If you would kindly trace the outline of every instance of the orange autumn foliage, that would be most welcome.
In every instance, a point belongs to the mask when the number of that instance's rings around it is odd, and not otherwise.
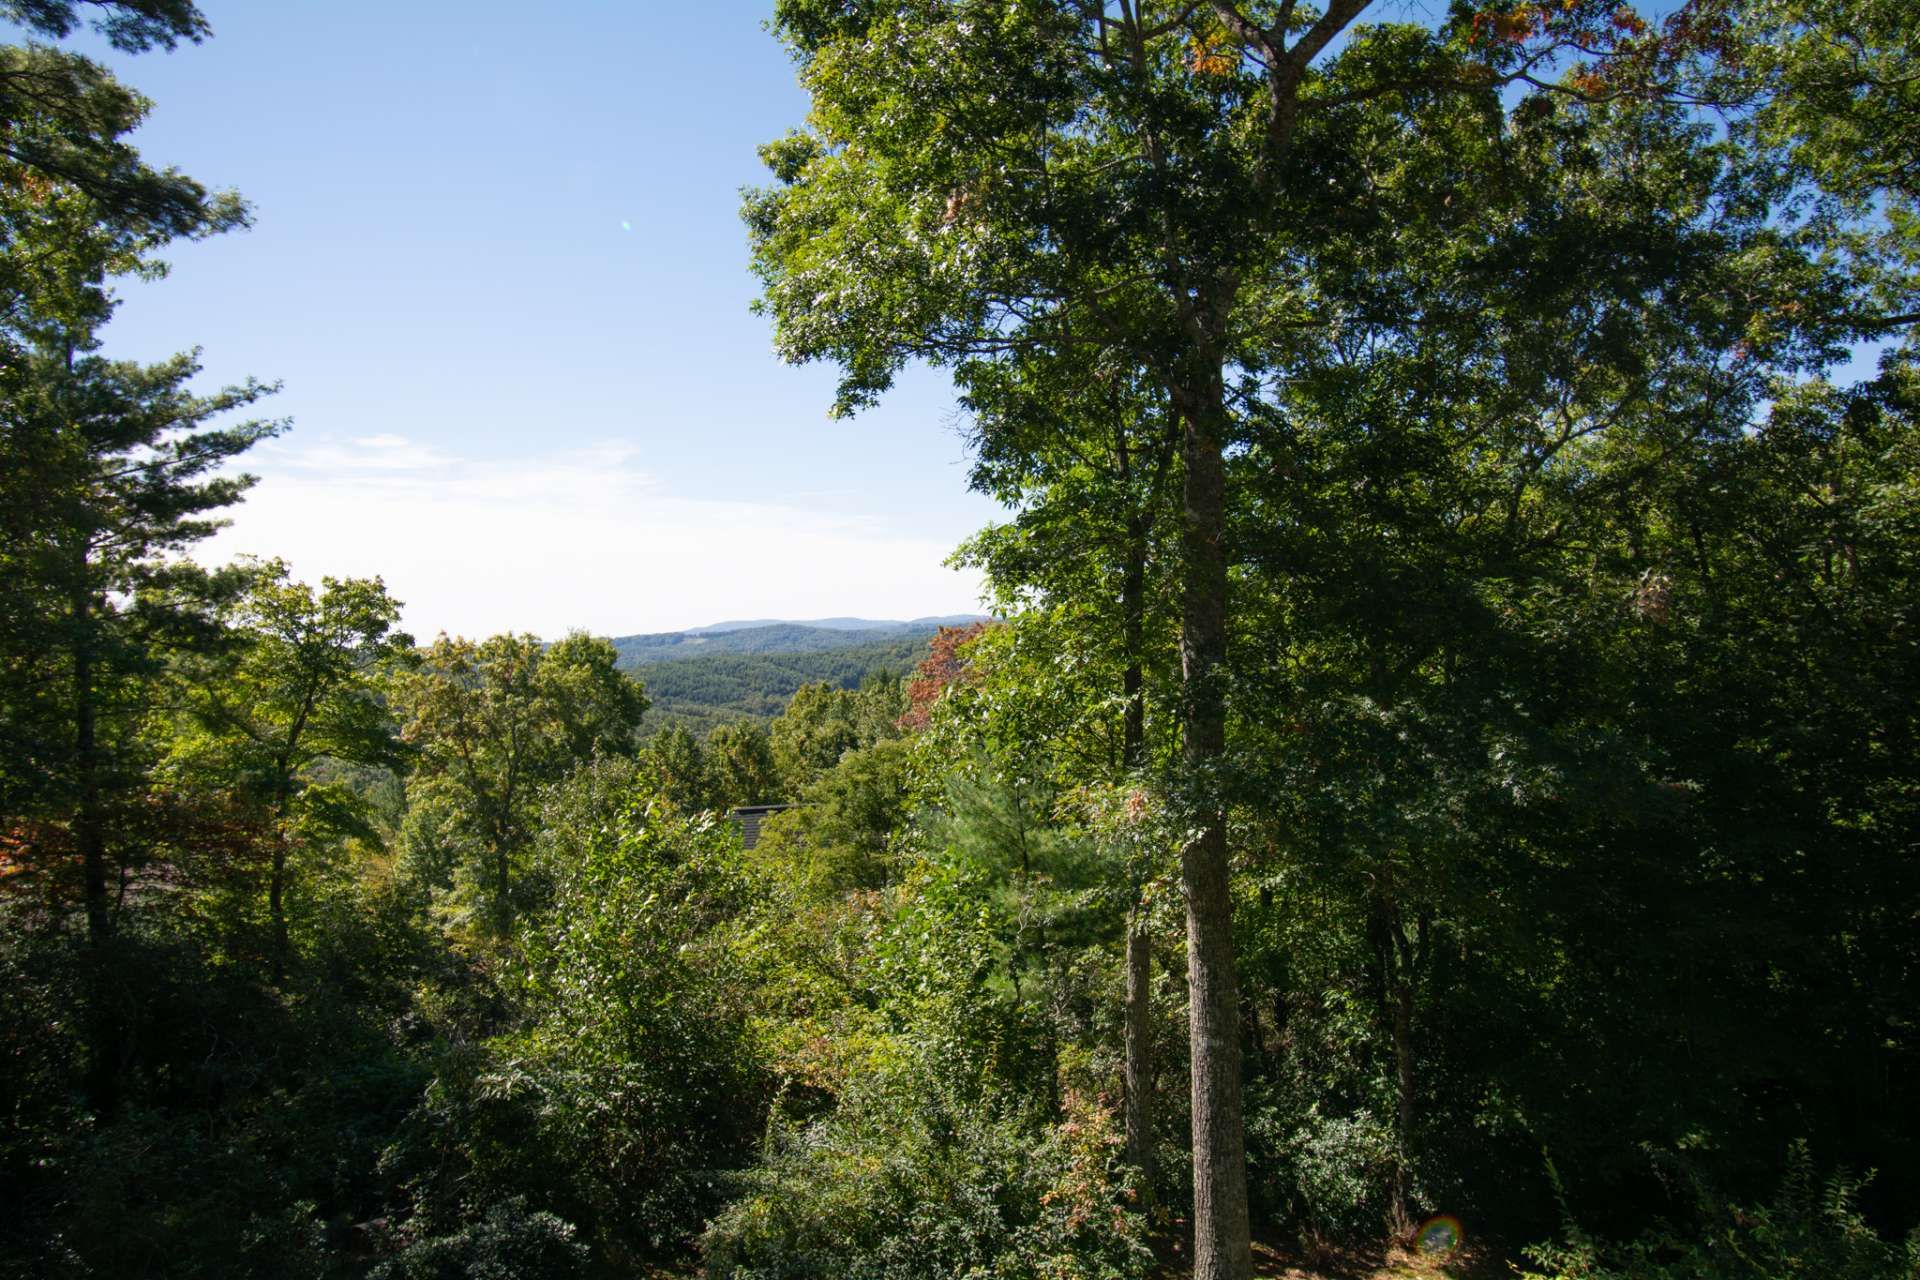
[[[932,641],[928,657],[921,662],[907,682],[908,709],[897,722],[900,728],[911,731],[925,728],[931,717],[932,708],[950,686],[969,678],[968,663],[961,650],[969,642],[987,630],[991,623],[976,622],[963,627],[940,627]]]

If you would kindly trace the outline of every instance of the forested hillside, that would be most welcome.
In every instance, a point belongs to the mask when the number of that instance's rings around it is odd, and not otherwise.
[[[632,671],[643,681],[652,700],[648,726],[683,725],[700,736],[721,724],[751,721],[763,724],[779,714],[802,684],[821,683],[840,689],[853,689],[869,678],[901,679],[925,658],[931,631],[813,633],[809,628],[758,628],[758,642],[772,647],[736,652],[718,650],[685,657],[675,656],[694,646],[660,646],[636,651],[626,645],[631,638],[613,640],[621,669]],[[834,646],[801,647],[821,634],[849,636],[859,642]],[[792,651],[777,646],[796,643],[791,633],[803,632]]]
[[[1459,3],[1443,11],[1287,0],[771,0],[769,21],[807,95],[743,203],[748,256],[779,357],[836,371],[835,414],[871,409],[911,370],[950,375],[968,433],[969,484],[1003,512],[956,553],[984,582],[993,622],[872,634],[786,625],[603,640],[579,631],[415,638],[386,580],[211,555],[208,541],[254,486],[240,466],[287,423],[254,417],[274,385],[204,386],[193,355],[143,365],[102,352],[127,281],[164,285],[165,253],[246,226],[254,211],[136,149],[149,103],[79,47],[159,57],[212,34],[192,0],[0,0],[0,684],[0,1279],[264,1277],[304,1280],[1107,1280],[1518,1276],[1525,1280],[1920,1280],[1920,6],[1877,0],[1691,0],[1646,16],[1613,0]],[[734,104],[701,102],[709,47],[684,50],[687,130]],[[780,803],[750,850],[726,813]],[[608,156],[668,185],[658,156]]]

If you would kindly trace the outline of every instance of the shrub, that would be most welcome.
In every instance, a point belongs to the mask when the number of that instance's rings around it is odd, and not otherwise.
[[[1317,1103],[1290,1117],[1272,1108],[1252,1109],[1248,1119],[1251,1174],[1256,1180],[1259,1199],[1277,1221],[1287,1223],[1315,1239],[1345,1241],[1378,1237],[1387,1219],[1395,1151],[1391,1127],[1365,1106],[1343,1116],[1326,1116]]]
[[[968,1104],[924,1082],[897,1078],[891,1087],[848,1099],[836,1113],[781,1141],[765,1165],[742,1178],[746,1192],[713,1222],[703,1240],[708,1275],[736,1280],[798,1280],[806,1276],[852,1280],[1116,1280],[1146,1274],[1151,1264],[1142,1216],[1130,1207],[1135,1194],[1118,1157],[1120,1141],[1109,1113],[1074,1096],[1065,1121],[1038,1127],[982,1104]]]
[[[143,1276],[163,1280],[210,1276],[269,1276],[285,1280],[321,1280],[327,1267],[325,1231],[313,1200],[297,1198],[304,1179],[277,1163],[278,1152],[254,1130],[236,1127],[212,1141],[204,1133],[204,1114],[177,1121],[150,1111],[130,1111],[109,1125],[83,1132],[64,1154],[63,1181],[43,1223],[32,1260],[19,1259],[17,1274],[49,1280],[98,1276]],[[0,1276],[10,1272],[6,1261],[0,1259]]]
[[[369,1280],[569,1280],[586,1275],[589,1251],[576,1238],[575,1227],[549,1212],[529,1211],[524,1200],[516,1197],[492,1204],[483,1217],[451,1234],[414,1241],[396,1256],[373,1270]]]
[[[1900,1246],[1881,1239],[1858,1212],[1854,1200],[1866,1181],[1835,1172],[1824,1180],[1815,1178],[1805,1142],[1792,1147],[1781,1187],[1768,1205],[1744,1208],[1724,1202],[1697,1179],[1693,1181],[1699,1220],[1690,1228],[1665,1227],[1625,1244],[1599,1242],[1570,1225],[1565,1242],[1530,1246],[1526,1256],[1542,1270],[1524,1272],[1524,1280],[1810,1280],[1920,1280],[1920,1231]]]
[[[1367,1013],[1349,998],[1322,999],[1289,1009],[1286,1055],[1261,1062],[1265,1070],[1247,1080],[1246,1121],[1250,1201],[1255,1217],[1318,1244],[1378,1241],[1387,1225],[1397,1153],[1389,1112],[1393,1102],[1387,1083],[1369,1069],[1363,1049],[1370,1029]]]
[[[525,920],[502,979],[519,1023],[482,1043],[450,1047],[383,1166],[403,1186],[408,1213],[421,1236],[438,1237],[467,1221],[472,1206],[519,1197],[576,1225],[603,1260],[679,1250],[718,1206],[721,1173],[749,1160],[763,1104],[726,945],[726,925],[740,905],[731,837],[714,824],[638,801],[614,822],[581,836],[576,859],[555,869],[551,911]]]

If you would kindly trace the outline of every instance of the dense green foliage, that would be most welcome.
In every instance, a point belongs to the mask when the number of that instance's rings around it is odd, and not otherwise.
[[[1067,1117],[1048,1131],[981,1111],[978,1103],[940,1094],[935,1063],[913,1063],[908,1077],[848,1094],[830,1122],[797,1133],[777,1132],[775,1152],[744,1181],[743,1194],[711,1225],[702,1242],[709,1268],[745,1280],[834,1275],[870,1280],[940,1280],[954,1276],[1015,1280],[1038,1276],[1091,1280],[1137,1275],[1149,1258],[1144,1223],[1129,1208],[1130,1188],[1107,1174],[1113,1135],[1098,1114]]]
[[[723,725],[750,722],[766,724],[779,714],[802,685],[821,682],[842,689],[855,689],[870,675],[896,679],[906,675],[925,657],[929,636],[923,633],[887,634],[865,640],[840,640],[864,633],[824,632],[808,628],[756,629],[752,648],[737,652],[722,650],[681,657],[681,646],[664,649],[656,659],[623,651],[620,666],[643,679],[653,704],[652,723],[679,724],[702,736]],[[791,632],[807,633],[797,639]]]
[[[1515,1266],[1540,1280],[1920,1276],[1920,371],[1916,370],[1911,8],[1869,0],[1701,0],[1656,28],[1609,4],[1459,6],[1432,25],[1353,25],[1364,5],[782,0],[774,15],[815,105],[808,129],[766,149],[774,184],[747,197],[753,248],[783,352],[840,365],[842,410],[870,403],[914,359],[952,367],[972,432],[974,485],[1009,513],[962,548],[1004,623],[871,633],[782,626],[646,637],[408,637],[380,579],[298,580],[277,560],[202,569],[187,555],[250,484],[231,465],[281,424],[232,420],[268,388],[190,392],[191,359],[137,367],[97,356],[117,278],[159,275],[164,244],[239,224],[239,201],[145,166],[126,141],[143,101],[55,43],[0,52],[0,1276],[586,1277],[694,1271],[737,1280],[1143,1278],[1176,1257],[1206,1277],[1243,1275],[1252,1234],[1291,1248],[1409,1243],[1430,1214],[1526,1246]],[[0,16],[53,41],[90,16],[127,52],[206,35],[186,0],[16,0]],[[749,850],[728,810],[780,803]],[[1878,368],[1839,372],[1867,337]]]

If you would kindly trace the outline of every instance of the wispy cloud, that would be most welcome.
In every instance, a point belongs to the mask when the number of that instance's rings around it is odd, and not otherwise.
[[[278,460],[287,467],[299,471],[351,472],[408,472],[444,469],[455,461],[444,453],[397,435],[374,435],[355,438],[339,443],[324,444],[287,454]]]
[[[913,616],[971,610],[979,593],[976,579],[941,567],[951,546],[890,527],[850,506],[775,505],[678,494],[646,471],[637,450],[620,444],[509,460],[461,458],[393,434],[303,445],[276,441],[248,459],[248,469],[263,477],[232,521],[201,553],[211,563],[242,554],[282,556],[300,577],[380,575],[406,606],[406,624],[423,637],[441,630],[473,636],[518,629],[553,637],[574,626],[611,634],[677,628],[736,616]]]

